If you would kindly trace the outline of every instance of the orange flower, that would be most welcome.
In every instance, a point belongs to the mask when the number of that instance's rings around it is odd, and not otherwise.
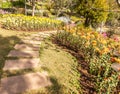
[[[89,40],[90,38],[90,36],[86,36],[86,39]]]
[[[120,63],[120,59],[115,57],[111,57],[111,61],[114,62]]]
[[[109,59],[113,62],[115,62],[115,58],[113,57],[112,57]]]

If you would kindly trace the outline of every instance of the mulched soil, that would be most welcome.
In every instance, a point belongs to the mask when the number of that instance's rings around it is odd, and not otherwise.
[[[78,63],[78,70],[80,73],[80,83],[83,94],[97,94],[95,88],[94,81],[95,83],[95,77],[92,75],[88,73],[89,67],[88,65],[90,65],[86,62],[85,61],[83,57],[81,57],[83,56],[73,51],[66,49],[66,50],[74,56],[75,56],[78,61],[79,65]]]

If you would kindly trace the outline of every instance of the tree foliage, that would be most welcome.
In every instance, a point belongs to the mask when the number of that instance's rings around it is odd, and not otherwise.
[[[51,8],[54,9],[56,15],[59,16],[61,14],[65,13],[69,13],[70,11],[70,7],[72,3],[72,0],[49,0],[47,1],[51,1]]]
[[[108,13],[105,11],[108,10],[108,4],[106,0],[76,0],[75,3],[74,8],[75,6],[75,12],[80,14],[82,16],[86,18],[85,22],[85,26],[88,26],[92,24],[93,25],[95,23],[101,23],[101,22],[106,20]]]
[[[113,27],[118,26],[120,26],[119,22],[120,24],[120,15],[119,6],[115,0],[108,0],[109,4],[109,13],[107,19],[106,24]]]

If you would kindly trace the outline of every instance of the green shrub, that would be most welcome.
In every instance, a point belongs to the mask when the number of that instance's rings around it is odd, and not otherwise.
[[[10,2],[3,2],[2,4],[2,8],[8,8],[12,7],[12,3]]]
[[[85,19],[79,17],[73,16],[71,16],[71,20],[75,22],[82,22],[83,23]]]
[[[12,6],[17,7],[24,8],[25,4],[23,0],[18,0],[20,1],[14,1],[10,2],[12,3]]]

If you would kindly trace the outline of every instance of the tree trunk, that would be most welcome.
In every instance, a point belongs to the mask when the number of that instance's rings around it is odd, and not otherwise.
[[[116,0],[117,3],[120,8],[120,0]]]
[[[35,14],[35,0],[32,0],[32,16],[36,15]]]
[[[91,23],[90,22],[90,18],[88,17],[86,17],[85,24],[84,22],[85,27],[89,27]]]
[[[25,1],[25,15],[27,15],[27,9],[26,4],[26,0]]]

